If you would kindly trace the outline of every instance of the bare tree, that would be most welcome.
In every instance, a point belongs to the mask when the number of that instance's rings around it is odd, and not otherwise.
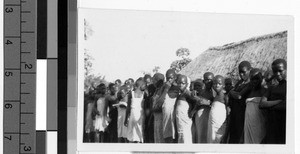
[[[94,32],[91,26],[85,18],[84,20],[84,40],[86,40],[91,36],[92,36]]]

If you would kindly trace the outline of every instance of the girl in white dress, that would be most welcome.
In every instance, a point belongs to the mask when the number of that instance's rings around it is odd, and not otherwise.
[[[97,88],[97,98],[98,98],[96,106],[97,112],[96,117],[95,115],[94,126],[96,132],[95,137],[95,142],[104,142],[104,131],[108,125],[107,117],[108,116],[104,114],[105,104],[105,98],[106,88],[105,84],[101,83]]]
[[[96,105],[96,94],[95,90],[90,90],[88,94],[85,99],[86,106],[85,125],[85,132],[87,136],[86,137],[86,142],[95,142],[94,138],[95,136],[95,131],[94,124],[95,116],[97,112]]]
[[[142,129],[143,131],[143,126],[142,126],[144,118],[143,115],[144,115],[143,110],[143,99],[145,87],[145,83],[142,79],[138,79],[135,83],[135,85],[134,90],[129,93],[129,97],[127,110],[126,115],[126,119],[129,119],[125,121],[125,126],[128,126],[127,133],[127,139],[130,141],[128,142],[137,143],[142,143],[143,141],[143,134]]]
[[[218,75],[214,77],[213,84],[213,88],[216,92],[217,93],[211,105],[211,109],[209,115],[208,126],[208,130],[207,139],[208,143],[220,143],[222,140],[226,130],[226,118],[227,114],[226,109],[227,102],[227,97],[225,94],[224,88],[225,86],[225,82],[223,77],[219,75]]]

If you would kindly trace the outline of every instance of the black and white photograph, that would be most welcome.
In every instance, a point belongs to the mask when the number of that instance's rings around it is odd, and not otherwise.
[[[79,142],[96,146],[115,144],[125,146],[156,145],[192,145],[211,145],[215,144],[230,145],[270,145],[286,145],[293,134],[287,132],[290,128],[286,119],[294,100],[288,97],[289,56],[292,51],[288,46],[292,43],[291,37],[293,21],[291,17],[286,16],[227,14],[188,12],[93,9],[81,8],[78,12],[78,129]]]

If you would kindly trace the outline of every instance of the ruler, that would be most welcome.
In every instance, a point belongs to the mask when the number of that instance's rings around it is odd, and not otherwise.
[[[3,123],[3,154],[12,154],[35,153],[36,151],[35,141],[36,135],[35,125],[36,95],[36,52],[37,46],[36,35],[36,23],[37,19],[36,12],[36,0],[4,0],[4,6],[3,10],[4,18],[4,74],[4,78]]]

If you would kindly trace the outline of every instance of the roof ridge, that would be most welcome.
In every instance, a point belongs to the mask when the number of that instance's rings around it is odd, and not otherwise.
[[[247,39],[242,41],[229,43],[222,46],[209,47],[206,51],[211,50],[224,50],[236,47],[244,44],[247,43],[255,41],[260,41],[272,38],[281,37],[286,37],[287,35],[287,31],[282,31],[280,32],[274,33],[258,36]]]

